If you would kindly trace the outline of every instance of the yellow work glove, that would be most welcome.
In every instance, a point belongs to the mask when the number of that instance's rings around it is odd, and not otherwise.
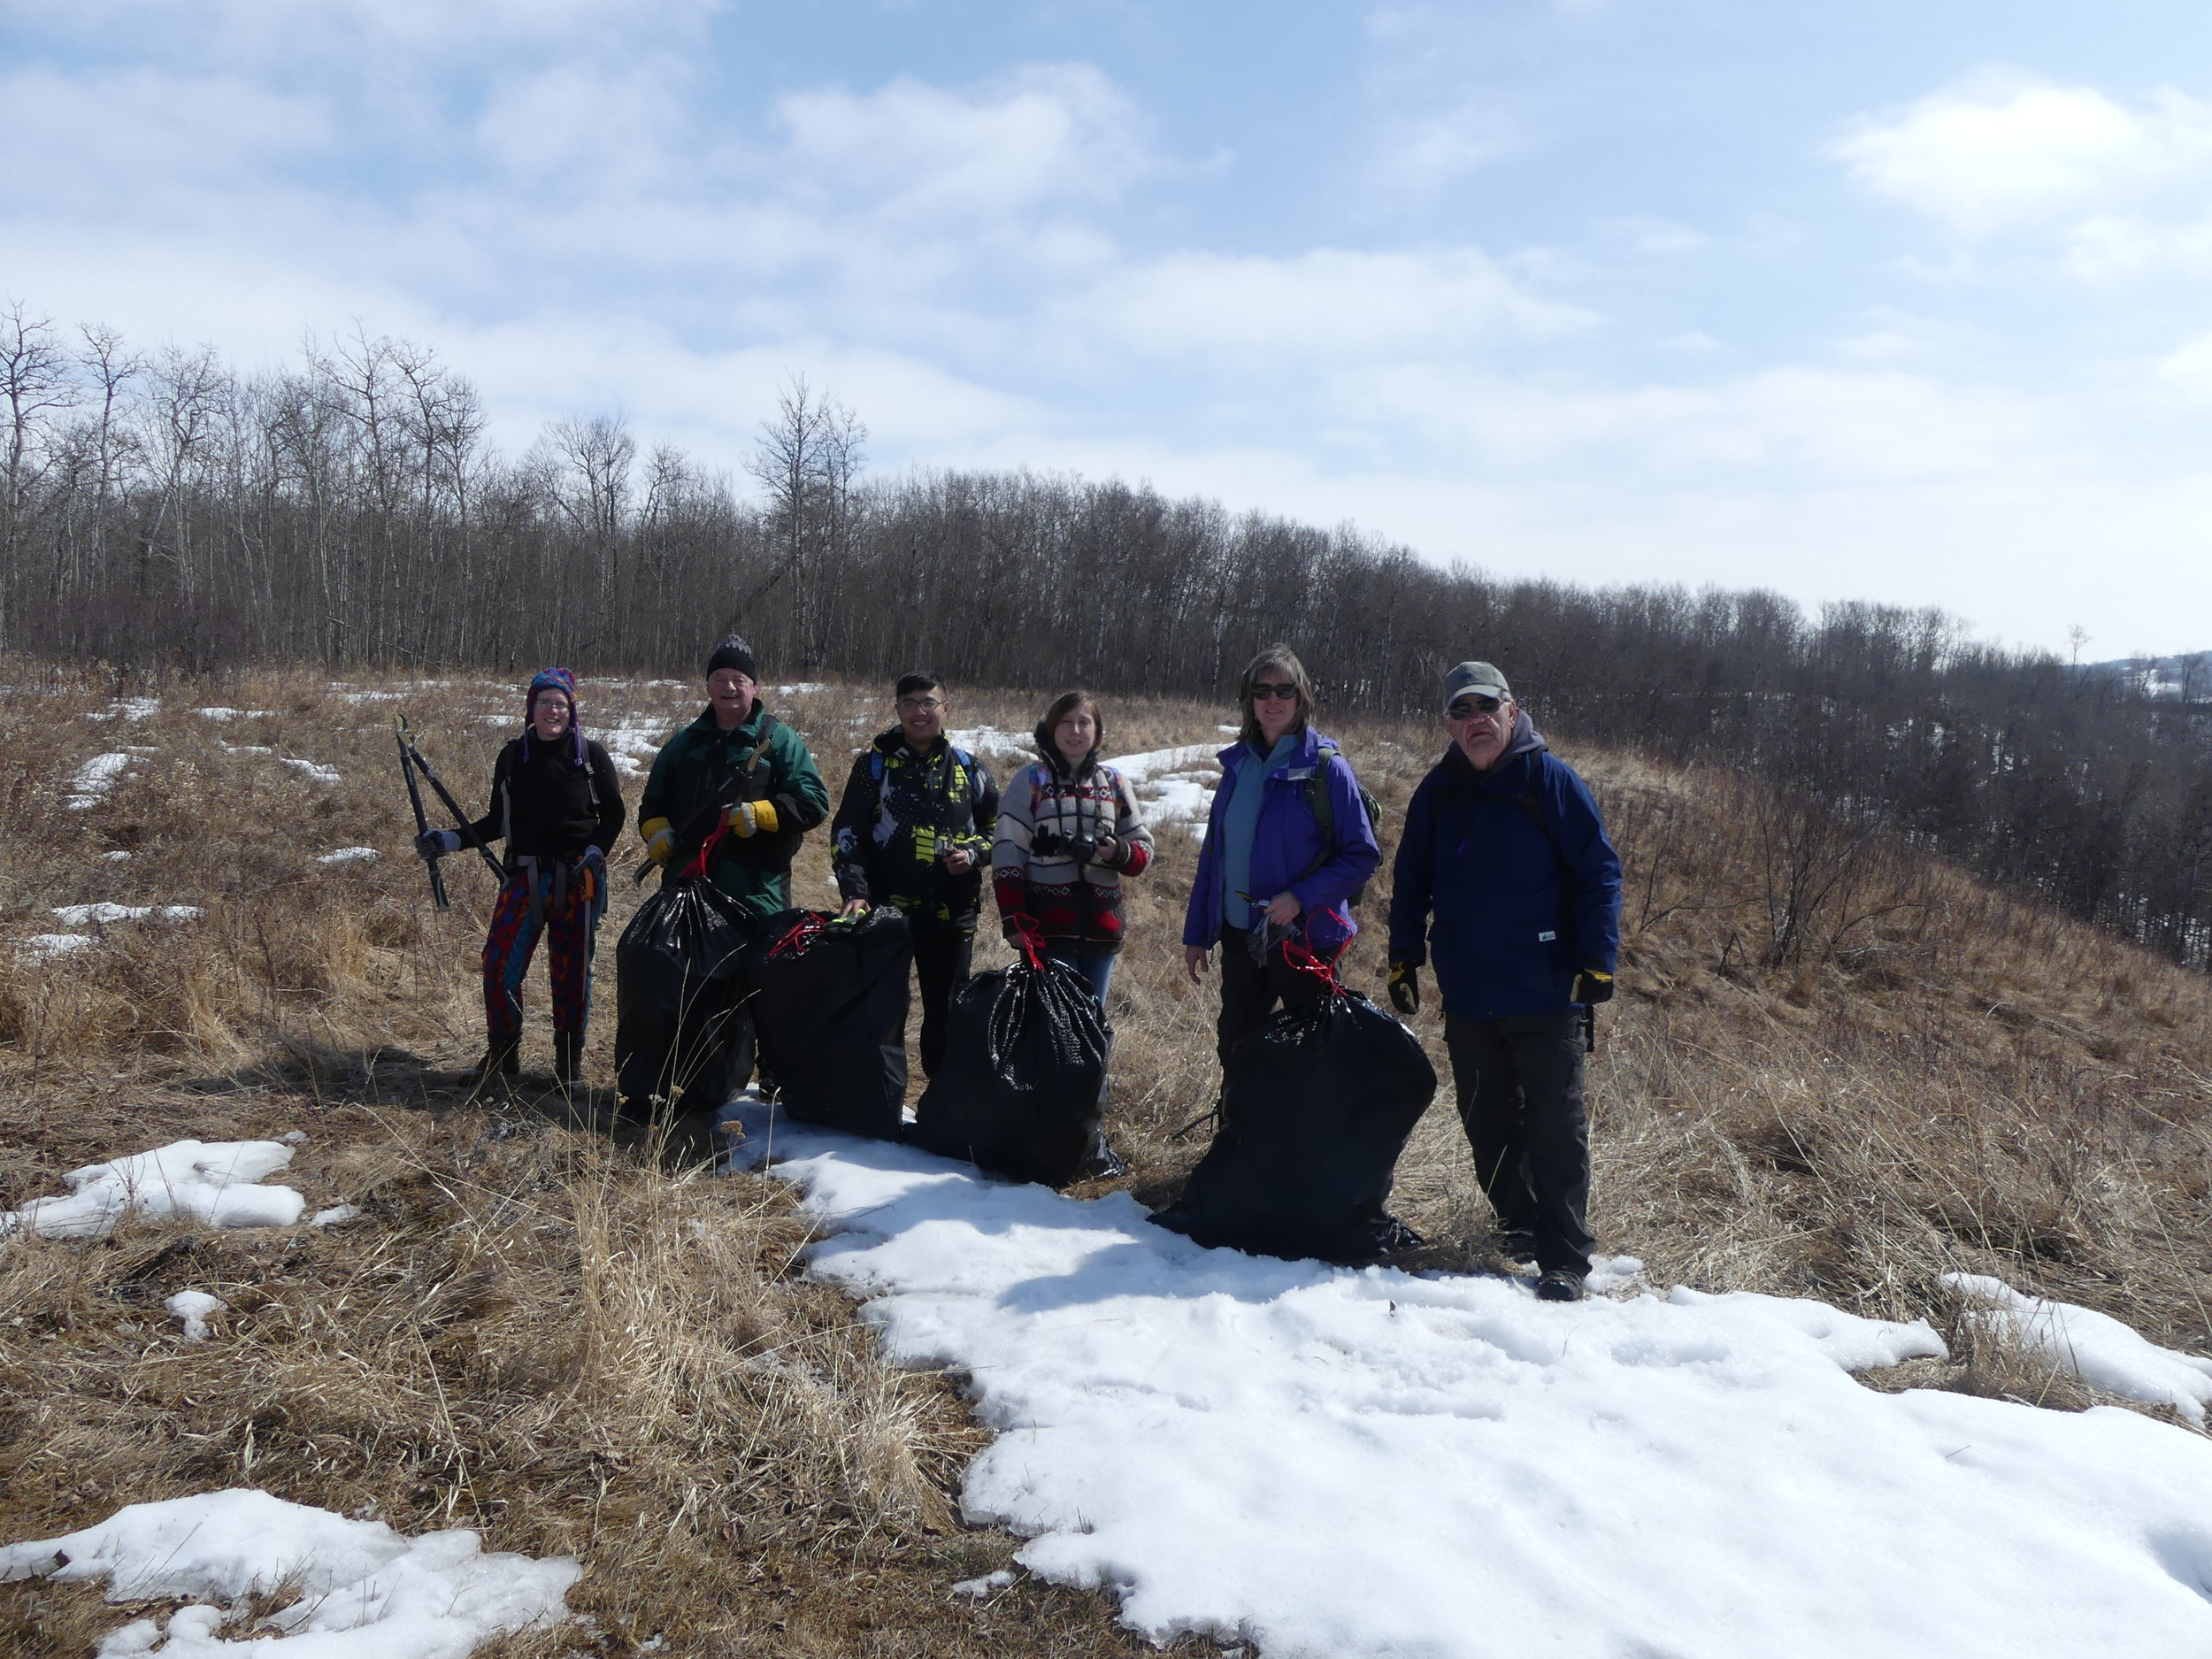
[[[729,808],[725,815],[725,822],[731,832],[742,839],[757,833],[773,833],[779,826],[775,807],[768,801],[740,803]]]
[[[657,818],[641,822],[639,831],[645,842],[649,857],[656,863],[665,864],[672,856],[674,848],[673,832],[669,818]]]

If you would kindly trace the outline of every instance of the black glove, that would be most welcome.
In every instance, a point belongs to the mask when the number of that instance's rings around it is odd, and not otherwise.
[[[1577,1003],[1593,1006],[1610,1000],[1614,992],[1613,974],[1594,967],[1585,967],[1578,971],[1571,988],[1570,1000]]]
[[[463,844],[460,836],[455,831],[432,828],[424,830],[415,839],[414,847],[418,856],[427,861],[458,851]]]
[[[1400,1015],[1409,1018],[1417,1013],[1421,1003],[1417,966],[1409,963],[1399,962],[1390,964],[1387,979],[1388,996]]]

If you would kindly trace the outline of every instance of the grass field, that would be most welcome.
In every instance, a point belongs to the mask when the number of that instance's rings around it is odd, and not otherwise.
[[[909,1655],[1136,1653],[1105,1596],[1032,1584],[975,1604],[948,1587],[1004,1564],[1019,1540],[959,1520],[958,1473],[979,1440],[953,1378],[887,1371],[845,1302],[803,1276],[803,1225],[775,1182],[714,1178],[591,1131],[551,1088],[541,967],[534,975],[524,1087],[470,1099],[450,1079],[481,1044],[477,964],[491,880],[451,860],[452,913],[432,912],[388,732],[396,709],[472,810],[520,707],[515,677],[349,680],[291,670],[130,685],[15,661],[0,674],[0,1210],[59,1190],[64,1171],[179,1140],[306,1135],[285,1181],[364,1215],[334,1228],[219,1232],[130,1222],[103,1241],[0,1245],[0,1542],[81,1527],[127,1502],[243,1484],[401,1527],[475,1526],[492,1548],[579,1555],[578,1622],[484,1650]],[[1652,1283],[1815,1295],[1862,1313],[1936,1319],[1955,1352],[1869,1383],[1955,1387],[2073,1408],[2095,1396],[1960,1317],[1938,1278],[1967,1270],[2116,1314],[2161,1344],[2212,1347],[2212,1019],[2207,982],[1743,779],[1674,774],[1554,737],[1596,789],[1627,866],[1621,997],[1604,1011],[1592,1076],[1600,1248],[1643,1257]],[[1214,1098],[1213,989],[1184,980],[1179,937],[1196,841],[1175,823],[1130,898],[1131,947],[1115,979],[1116,1081],[1110,1124],[1141,1199],[1169,1197],[1204,1143],[1171,1136]],[[1458,1272],[1500,1267],[1455,1118],[1440,1099],[1402,1162],[1394,1207],[1431,1240],[1413,1266]],[[0,1586],[0,1653],[82,1653],[119,1618],[89,1588]],[[584,724],[635,764],[699,704],[687,682],[585,682]],[[1440,731],[1323,715],[1383,805],[1386,851]],[[771,696],[814,748],[833,792],[888,707],[880,692],[825,685]],[[1109,753],[1218,743],[1225,708],[1107,701]],[[611,1083],[612,941],[641,892],[623,879],[606,924],[588,1073]],[[1025,732],[1046,696],[956,690],[955,727]],[[223,1297],[212,1341],[184,1344],[160,1302],[185,1287]],[[1371,930],[1348,958],[1347,981],[1379,996],[1381,945]],[[795,874],[799,903],[831,902],[819,833]],[[196,909],[194,917],[57,918],[58,907]],[[1446,1076],[1438,1022],[1415,1022]],[[979,967],[1005,959],[987,920]]]

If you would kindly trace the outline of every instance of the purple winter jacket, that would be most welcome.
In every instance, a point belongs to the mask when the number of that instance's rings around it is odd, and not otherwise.
[[[1333,849],[1325,848],[1308,797],[1309,784],[1324,761],[1318,735],[1310,725],[1303,732],[1300,751],[1287,769],[1265,778],[1263,801],[1255,830],[1249,872],[1250,893],[1261,902],[1287,889],[1302,906],[1296,927],[1315,955],[1329,959],[1357,933],[1344,902],[1371,879],[1379,864],[1379,849],[1349,764],[1340,753],[1327,760],[1325,779],[1333,821]],[[1224,928],[1223,861],[1218,846],[1228,802],[1246,767],[1256,771],[1263,764],[1241,741],[1218,753],[1224,777],[1215,794],[1186,918],[1184,944],[1209,947],[1218,940]]]

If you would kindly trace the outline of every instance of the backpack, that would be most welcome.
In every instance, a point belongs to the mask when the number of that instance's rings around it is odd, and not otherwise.
[[[1333,804],[1327,787],[1327,774],[1330,758],[1343,759],[1340,747],[1331,739],[1317,738],[1320,759],[1306,783],[1307,803],[1325,841],[1325,849],[1307,873],[1310,877],[1337,849]],[[1355,785],[1372,832],[1379,830],[1379,804],[1370,790],[1353,773]],[[1364,883],[1345,900],[1348,906],[1361,905],[1367,893]]]

